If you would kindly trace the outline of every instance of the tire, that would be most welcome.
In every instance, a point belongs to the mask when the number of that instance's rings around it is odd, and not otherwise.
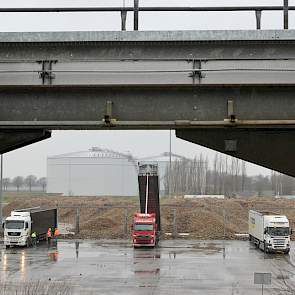
[[[8,249],[11,247],[8,245],[6,245],[5,248]]]
[[[284,254],[287,254],[285,255],[289,254],[290,250],[289,248],[288,250],[284,251]]]

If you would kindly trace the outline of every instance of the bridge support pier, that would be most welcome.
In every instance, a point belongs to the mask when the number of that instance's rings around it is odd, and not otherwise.
[[[176,135],[177,137],[232,156],[269,168],[294,177],[295,175],[294,155],[295,147],[295,129],[287,128],[268,128],[258,129],[250,128],[244,129],[234,127],[230,128],[218,128],[196,129],[176,129]]]

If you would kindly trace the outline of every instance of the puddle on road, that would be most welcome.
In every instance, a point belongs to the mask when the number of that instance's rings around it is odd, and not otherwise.
[[[291,278],[291,276],[289,275],[280,274],[276,276],[276,279],[281,280],[286,280]]]
[[[206,254],[211,254],[219,252],[220,252],[224,249],[219,245],[217,245],[213,243],[206,243],[202,244],[196,244],[191,247],[196,251],[204,252]]]

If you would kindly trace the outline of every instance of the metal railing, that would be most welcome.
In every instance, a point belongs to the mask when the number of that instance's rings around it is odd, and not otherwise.
[[[132,12],[134,20],[133,21],[133,27],[136,32],[139,28],[139,13],[142,12],[235,12],[242,11],[255,12],[256,20],[256,27],[259,31],[261,28],[261,20],[263,11],[282,11],[284,16],[283,21],[283,28],[288,30],[289,26],[289,10],[295,11],[295,6],[289,6],[289,0],[283,0],[282,6],[223,6],[213,7],[215,6],[207,7],[183,7],[179,6],[169,7],[155,7],[139,6],[139,0],[133,0],[134,2],[133,7],[70,7],[48,8],[0,8],[0,13],[9,12],[13,13],[22,12],[93,12],[121,12],[121,30],[124,31],[126,30],[126,21],[128,12]]]

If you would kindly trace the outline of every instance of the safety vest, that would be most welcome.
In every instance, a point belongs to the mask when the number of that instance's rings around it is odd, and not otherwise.
[[[57,237],[59,234],[59,232],[57,228],[56,228],[54,232],[54,236]]]
[[[31,235],[32,238],[36,238],[36,233],[34,231]]]

